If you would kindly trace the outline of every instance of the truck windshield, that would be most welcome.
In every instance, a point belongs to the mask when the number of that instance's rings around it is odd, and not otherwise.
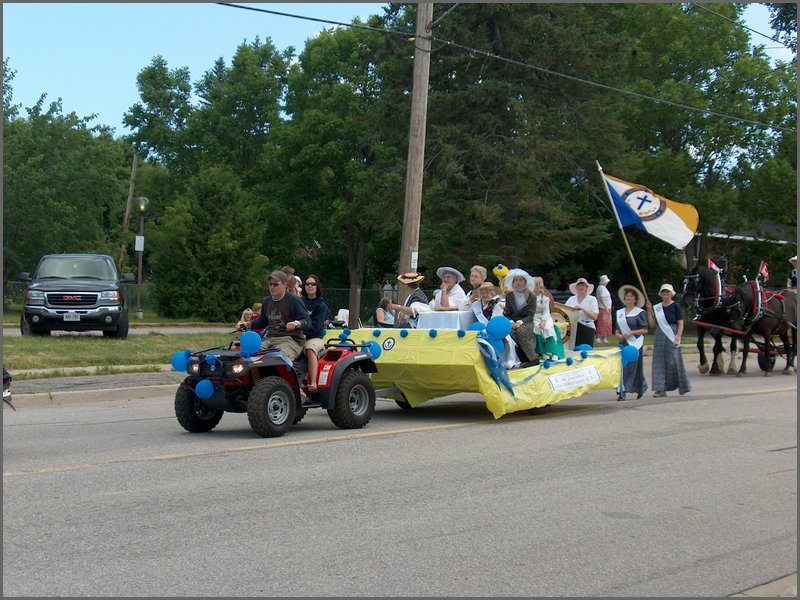
[[[51,257],[43,260],[40,264],[35,277],[39,279],[47,278],[70,279],[84,279],[113,280],[117,279],[115,268],[107,259],[88,257],[71,258],[65,257]]]

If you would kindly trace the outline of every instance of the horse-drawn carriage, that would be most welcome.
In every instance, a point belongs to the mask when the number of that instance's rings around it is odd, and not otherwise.
[[[759,367],[766,375],[770,374],[779,355],[786,358],[785,374],[793,374],[797,339],[796,319],[797,301],[796,293],[790,289],[777,292],[764,289],[758,277],[731,288],[726,287],[720,272],[699,265],[688,273],[684,279],[683,305],[688,310],[695,309],[698,315],[691,321],[698,329],[698,349],[700,353],[700,370],[704,373],[709,371],[704,348],[704,336],[707,331],[715,340],[713,351],[714,359],[710,369],[711,374],[717,375],[722,373],[719,360],[723,351],[722,336],[730,337],[731,364],[727,373],[734,373],[734,358],[739,341],[743,345],[741,366],[737,375],[746,375],[746,363],[749,352],[757,353]],[[759,341],[754,335],[760,336],[763,341]]]

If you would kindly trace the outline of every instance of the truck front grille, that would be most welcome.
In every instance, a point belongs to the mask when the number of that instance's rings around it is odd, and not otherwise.
[[[98,293],[74,292],[51,292],[46,294],[48,305],[56,307],[88,307],[96,305],[98,300]]]

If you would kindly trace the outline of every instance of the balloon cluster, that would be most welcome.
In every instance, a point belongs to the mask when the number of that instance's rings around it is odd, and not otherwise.
[[[633,346],[626,346],[622,348],[621,355],[621,359],[623,367],[629,364],[637,361],[639,357],[639,350]]]
[[[376,341],[372,340],[365,345],[369,346],[368,352],[372,355],[373,359],[377,361],[379,357],[380,357],[382,353],[382,349],[380,345]]]
[[[510,334],[512,328],[511,321],[504,316],[498,315],[490,319],[486,325],[476,322],[471,324],[467,330],[478,331],[480,337],[488,341],[498,358],[502,355],[505,349],[503,343],[503,339]]]

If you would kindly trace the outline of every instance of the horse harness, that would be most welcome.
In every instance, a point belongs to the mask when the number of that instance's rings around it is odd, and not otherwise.
[[[753,292],[753,302],[751,306],[745,310],[743,306],[744,316],[744,323],[747,333],[761,317],[768,317],[777,319],[796,329],[795,325],[787,321],[784,316],[786,314],[785,299],[784,295],[779,293],[766,290],[762,287],[759,279],[747,281]],[[768,303],[771,298],[777,298],[781,304],[781,314],[777,314],[776,312],[769,308]],[[742,301],[737,294],[735,303],[726,306],[728,311],[735,306],[741,304]]]

